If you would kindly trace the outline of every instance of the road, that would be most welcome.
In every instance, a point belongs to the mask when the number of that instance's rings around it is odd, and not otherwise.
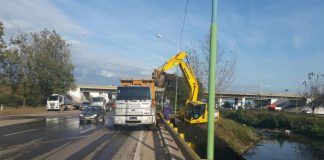
[[[107,113],[104,123],[94,124],[80,124],[79,121],[78,114],[72,115],[46,118],[34,122],[7,126],[0,128],[0,159],[47,159],[51,160],[66,159],[133,159],[146,159],[150,160],[155,159],[169,159],[166,148],[161,138],[161,134],[159,130],[155,131],[150,131],[145,128],[137,127],[133,127],[116,130],[112,127],[112,113],[108,112]]]

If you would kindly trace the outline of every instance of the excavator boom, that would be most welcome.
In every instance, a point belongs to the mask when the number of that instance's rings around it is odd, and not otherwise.
[[[178,54],[172,57],[163,65],[159,68],[154,70],[154,72],[152,78],[156,80],[158,86],[161,87],[163,83],[158,83],[163,79],[161,76],[164,72],[178,65],[179,65],[182,72],[189,86],[190,90],[189,95],[185,109],[186,110],[182,112],[184,115],[184,120],[189,123],[191,124],[202,123],[206,123],[207,121],[207,104],[202,102],[198,101],[198,93],[199,91],[198,82],[190,65],[185,63],[184,59],[187,55],[187,53],[185,52],[179,52]]]
[[[178,54],[170,58],[164,65],[157,69],[155,71],[153,75],[153,79],[159,79],[161,74],[166,71],[178,65],[179,65],[182,72],[190,88],[190,90],[188,100],[191,101],[197,101],[198,97],[199,88],[198,86],[198,82],[195,77],[194,73],[192,70],[191,66],[186,64],[184,61],[184,59],[187,55],[187,53],[185,52],[179,52]]]

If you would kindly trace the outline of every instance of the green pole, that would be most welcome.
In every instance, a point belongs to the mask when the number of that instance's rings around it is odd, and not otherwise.
[[[215,89],[216,79],[216,60],[217,40],[217,25],[216,21],[217,15],[217,0],[212,0],[212,14],[211,25],[210,46],[210,50],[209,71],[209,77],[208,98],[208,121],[207,152],[207,159],[209,160],[213,160],[214,158],[214,122],[215,102],[215,93],[216,87]]]
[[[177,111],[177,100],[178,94],[177,96],[178,88],[178,67],[177,65],[176,72],[176,86],[175,99],[175,103],[174,107],[175,107],[174,115],[176,116],[176,111],[177,113],[176,109]]]

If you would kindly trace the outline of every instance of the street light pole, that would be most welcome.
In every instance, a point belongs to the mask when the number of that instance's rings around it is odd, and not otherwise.
[[[175,89],[176,87],[175,94],[175,102],[174,106],[175,110],[174,112],[176,116],[177,105],[177,101],[178,93],[177,95],[178,89],[178,65],[176,68],[176,85]],[[164,38],[176,44],[177,44],[177,54],[180,50],[180,46],[179,42],[176,42],[178,41],[172,39],[159,34],[156,36],[159,38]]]

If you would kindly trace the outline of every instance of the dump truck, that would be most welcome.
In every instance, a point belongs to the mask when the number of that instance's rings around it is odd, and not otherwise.
[[[154,80],[134,80],[121,80],[121,85],[117,89],[117,94],[114,113],[113,122],[115,129],[117,129],[122,126],[134,126],[145,125],[149,127],[150,129],[154,130],[156,126],[155,109],[155,93]]]

